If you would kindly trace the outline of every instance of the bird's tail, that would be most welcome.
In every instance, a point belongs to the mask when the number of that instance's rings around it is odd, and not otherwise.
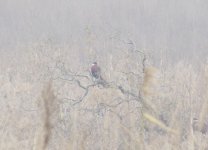
[[[105,79],[104,80],[102,76],[100,76],[98,83],[99,84],[103,86],[104,87],[108,87],[108,83]]]

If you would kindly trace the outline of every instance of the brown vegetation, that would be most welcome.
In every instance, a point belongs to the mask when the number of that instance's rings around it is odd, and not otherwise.
[[[208,148],[207,142],[208,138],[206,131],[207,111],[207,64],[202,64],[198,72],[193,67],[182,62],[165,69],[162,65],[156,69],[150,63],[147,56],[137,51],[130,51],[126,50],[113,52],[104,56],[100,61],[108,60],[106,64],[101,65],[103,71],[103,75],[106,80],[108,86],[103,86],[98,83],[93,83],[87,71],[89,64],[80,63],[78,68],[73,62],[72,50],[69,52],[67,48],[60,49],[59,55],[55,49],[47,47],[47,43],[44,47],[48,52],[42,51],[40,46],[35,48],[40,50],[35,52],[36,57],[30,57],[30,63],[25,72],[21,72],[21,67],[17,68],[16,74],[11,73],[10,71],[2,75],[1,82],[1,90],[2,106],[2,111],[0,128],[1,134],[1,140],[0,149],[32,149],[36,150],[55,149],[72,149],[76,150],[83,149],[128,149],[145,149],[149,150],[158,149],[198,149],[200,150]],[[9,65],[13,69],[16,67],[14,63]],[[32,52],[27,55],[33,55]],[[116,53],[120,55],[112,55]]]

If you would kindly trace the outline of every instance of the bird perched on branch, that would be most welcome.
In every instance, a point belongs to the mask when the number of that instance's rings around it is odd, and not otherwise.
[[[101,70],[99,66],[98,67],[97,62],[93,62],[90,69],[91,77],[92,75],[93,80],[99,84],[103,85],[104,86],[105,86],[107,82],[102,78],[101,74]]]
[[[97,62],[93,62],[90,69],[91,76],[96,79],[100,79],[101,77],[101,69],[100,68],[97,64]]]

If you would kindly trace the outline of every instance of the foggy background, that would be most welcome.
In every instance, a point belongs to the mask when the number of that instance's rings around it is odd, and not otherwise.
[[[1,111],[0,132],[1,136],[0,149],[5,150],[17,149],[24,150],[31,149],[35,150],[48,149],[53,150],[76,149],[125,149],[129,150],[144,149],[148,150],[159,149],[171,149],[196,150],[208,149],[208,61],[208,16],[208,1],[202,0],[0,0],[0,107]],[[91,65],[96,60],[101,70],[99,79],[92,78]]]
[[[136,48],[142,50],[150,50],[156,59],[160,59],[162,52],[166,51],[166,54],[175,60],[182,59],[192,60],[193,58],[197,59],[204,59],[208,53],[208,21],[207,17],[208,11],[208,2],[205,0],[159,0],[161,1],[151,0],[146,1],[142,0],[89,0],[85,1],[81,0],[20,0],[16,1],[12,0],[0,0],[0,47],[1,51],[10,50],[11,53],[18,45],[27,45],[33,43],[50,40],[52,44],[69,44],[79,45],[80,50],[86,47],[86,40],[89,33],[94,35],[93,42],[91,42],[91,46],[99,53],[100,52],[108,51],[109,46],[104,42],[113,38],[118,40],[116,41],[112,41],[111,45],[112,49],[115,44],[123,44],[119,40],[127,43],[132,40],[136,44]]]

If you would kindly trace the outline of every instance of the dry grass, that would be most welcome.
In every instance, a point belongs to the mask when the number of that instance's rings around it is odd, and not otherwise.
[[[203,150],[208,148],[207,140],[208,136],[205,132],[207,119],[207,92],[207,65],[202,64],[198,72],[190,65],[183,63],[176,64],[170,68],[163,69],[163,73],[153,67],[148,67],[144,70],[144,74],[141,73],[142,69],[137,70],[138,65],[133,65],[135,60],[131,59],[133,55],[128,54],[128,61],[125,54],[116,55],[117,62],[112,62],[116,59],[111,59],[110,64],[102,67],[105,72],[106,80],[114,81],[116,84],[121,85],[127,90],[137,94],[141,91],[142,100],[136,101],[131,96],[123,94],[120,90],[114,87],[104,88],[96,86],[89,88],[89,92],[85,98],[80,104],[72,105],[72,101],[64,98],[78,99],[83,94],[83,90],[75,84],[68,81],[59,80],[56,78],[65,74],[56,68],[56,62],[64,62],[68,71],[72,71],[76,70],[76,73],[87,74],[84,70],[89,66],[80,63],[79,70],[77,70],[72,58],[75,58],[69,53],[67,48],[61,50],[59,55],[51,47],[45,47],[49,52],[44,52],[45,56],[39,51],[27,54],[38,56],[34,58],[31,56],[29,61],[21,61],[30,63],[24,66],[29,71],[21,72],[24,68],[18,67],[14,64],[9,67],[17,69],[15,74],[10,71],[2,75],[0,79],[1,87],[1,113],[0,124],[1,138],[0,149],[23,149],[43,150],[47,149],[54,150],[85,150],[99,149],[104,150],[109,149],[128,150],[147,149],[145,150],[163,149],[165,150],[172,149],[176,150],[181,149],[186,150],[195,149]],[[80,79],[81,83],[84,85],[90,84],[87,81]],[[108,60],[108,56],[101,61]],[[132,65],[128,66],[127,62]],[[71,58],[70,60],[66,56]],[[49,80],[50,82],[44,82]]]
[[[52,82],[49,82],[48,84],[42,92],[41,99],[41,109],[42,107],[41,118],[42,116],[41,121],[42,123],[39,135],[41,136],[36,138],[38,138],[38,142],[35,145],[38,147],[35,149],[40,150],[45,150],[47,147],[50,141],[51,136],[52,132],[52,124],[53,118],[52,118],[55,112],[57,113],[57,107],[58,107],[56,103],[55,104],[56,100],[52,87]]]

